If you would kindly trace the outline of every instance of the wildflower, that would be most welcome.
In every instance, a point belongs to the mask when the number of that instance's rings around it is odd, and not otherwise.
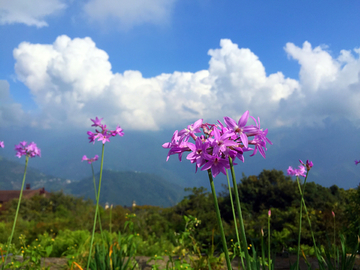
[[[268,217],[271,217],[271,209],[269,209],[268,212]]]
[[[356,165],[360,163],[360,160],[355,160],[355,165]]]
[[[31,142],[28,146],[26,141],[22,141],[24,142],[20,142],[19,145],[15,145],[15,150],[17,151],[16,156],[20,158],[22,156],[26,156],[30,157],[41,156],[41,152],[40,150],[34,142]]]
[[[99,156],[97,155],[94,156],[94,158],[87,158],[87,157],[85,154],[82,159],[82,161],[86,161],[90,164],[95,161],[97,161]]]
[[[299,160],[299,161],[302,165],[306,167],[306,168],[308,172],[313,166],[313,162],[311,160],[310,163],[308,159],[306,162],[306,166],[302,161],[303,160]]]
[[[332,213],[332,215],[335,219],[335,214],[333,210]]]
[[[238,122],[229,117],[224,117],[225,127],[220,121],[216,124],[203,123],[203,119],[199,119],[195,123],[180,131],[175,131],[170,142],[163,144],[162,147],[169,149],[167,161],[171,155],[178,154],[180,162],[184,152],[191,152],[187,155],[187,159],[196,164],[196,169],[207,170],[211,169],[214,178],[221,172],[226,175],[226,169],[230,169],[229,157],[235,160],[237,158],[244,162],[243,152],[254,150],[252,156],[259,152],[265,158],[266,143],[272,144],[270,140],[266,138],[267,130],[263,131],[260,127],[260,118],[257,122],[254,117],[250,116],[247,110],[240,118]],[[246,126],[249,116],[255,121],[255,125],[250,125]],[[249,145],[255,145],[254,149],[250,148]],[[191,137],[195,143],[189,142]],[[196,135],[202,131],[203,135]]]
[[[122,136],[124,135],[123,131],[120,126],[117,126],[115,130],[111,131],[112,130],[108,130],[106,125],[101,124],[101,120],[104,118],[99,119],[97,116],[94,121],[94,119],[89,119],[93,122],[92,126],[101,128],[95,130],[96,132],[94,133],[90,131],[86,132],[89,136],[88,138],[91,142],[95,143],[95,140],[102,141],[103,145],[106,142],[110,142],[110,137],[113,137],[117,135]]]
[[[0,148],[4,148],[4,142],[2,141],[0,141]]]
[[[98,127],[96,126],[101,126],[101,122],[103,118],[99,119],[97,116],[95,120],[91,119],[91,122],[92,120],[94,124],[92,126]]]
[[[301,165],[299,165],[299,169],[293,169],[290,165],[289,168],[287,170],[287,174],[291,176],[295,175],[296,176],[301,176],[306,177],[305,172],[306,174],[305,167]]]

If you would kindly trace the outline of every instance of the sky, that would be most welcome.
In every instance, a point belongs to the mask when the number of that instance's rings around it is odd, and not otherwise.
[[[183,128],[201,118],[208,122],[222,120],[225,115],[237,119],[247,110],[255,117],[260,117],[262,127],[277,135],[284,130],[295,130],[309,137],[309,132],[313,132],[318,144],[325,143],[320,134],[327,134],[328,123],[335,120],[342,138],[335,141],[328,138],[328,150],[318,159],[327,158],[343,147],[347,148],[346,162],[354,166],[354,159],[360,159],[360,143],[347,144],[347,137],[359,138],[360,124],[360,21],[358,1],[247,1],[173,0],[77,0],[31,0],[0,0],[0,127],[4,133],[35,130],[43,130],[53,135],[73,130],[87,129],[91,123],[89,118],[102,117],[107,125],[115,128],[118,123],[125,131],[140,132],[161,132]],[[358,183],[359,173],[355,173],[350,187]],[[303,145],[297,144],[293,151],[301,151]],[[333,164],[325,163],[323,171]],[[354,132],[348,134],[349,127]],[[8,145],[19,143],[10,141]],[[296,159],[291,163],[296,166]]]

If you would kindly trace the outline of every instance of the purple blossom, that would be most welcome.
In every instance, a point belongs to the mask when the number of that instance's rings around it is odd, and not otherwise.
[[[215,177],[221,172],[226,175],[226,170],[224,169],[230,169],[230,167],[229,160],[227,159],[222,158],[218,156],[209,156],[209,159],[207,163],[205,163],[201,170],[207,170],[211,168],[211,169],[213,176],[214,177]]]
[[[190,149],[187,144],[186,142],[182,141],[179,135],[178,134],[178,130],[176,130],[173,135],[170,143],[165,143],[161,146],[164,148],[170,148],[169,152],[168,153],[166,161],[169,159],[170,155],[178,154],[179,159],[181,162],[182,157],[182,153],[186,151],[190,151]]]
[[[360,160],[355,160],[355,165],[356,165],[360,163]]]
[[[125,134],[124,133],[120,126],[117,126],[115,130],[111,131],[112,130],[108,130],[106,125],[101,124],[101,122],[103,118],[99,119],[97,116],[94,121],[94,119],[90,119],[93,123],[92,127],[93,126],[98,127],[101,129],[96,129],[94,133],[90,131],[86,132],[89,136],[88,138],[90,143],[95,143],[95,140],[102,141],[103,145],[106,142],[110,142],[110,137],[114,137],[117,135],[122,136]]]
[[[226,169],[230,168],[229,157],[234,160],[237,158],[244,162],[243,152],[254,150],[252,156],[259,152],[265,159],[266,143],[273,144],[267,137],[267,130],[263,131],[260,127],[260,118],[257,122],[251,115],[250,117],[255,121],[255,125],[246,126],[249,117],[249,113],[247,110],[240,118],[237,123],[232,119],[228,117],[224,117],[226,127],[220,121],[216,124],[203,123],[203,119],[200,119],[179,132],[176,130],[173,135],[171,141],[163,144],[162,147],[169,149],[166,161],[171,155],[178,154],[180,162],[183,152],[190,152],[186,158],[192,163],[196,163],[196,170],[201,167],[201,170],[211,170],[215,178],[221,172],[226,174]],[[194,139],[195,143],[189,142],[190,138]],[[255,149],[250,148],[249,145],[254,145]]]
[[[313,162],[308,160],[307,160],[305,165],[302,161],[303,160],[299,160],[299,161],[302,165],[306,167],[307,171],[309,171],[313,166]]]
[[[0,141],[0,148],[4,148],[4,142],[2,141]]]
[[[97,161],[99,156],[97,155],[94,156],[94,158],[87,158],[87,157],[85,154],[82,159],[82,161],[86,161],[90,164],[95,161]]]
[[[34,142],[31,142],[28,146],[26,141],[22,141],[24,142],[20,142],[19,145],[15,145],[16,156],[20,158],[20,157],[25,155],[26,156],[30,157],[41,156],[41,151]]]
[[[245,147],[248,147],[248,138],[246,134],[245,133],[245,126],[248,120],[249,116],[249,111],[246,111],[240,118],[237,124],[236,123],[232,118],[228,117],[224,117],[224,120],[228,128],[238,134],[239,134],[242,141]]]
[[[103,118],[99,119],[97,116],[94,121],[93,119],[90,120],[94,123],[93,124],[92,126],[98,127],[96,126],[101,126],[101,122]]]
[[[205,158],[204,157],[204,152],[206,152],[207,146],[210,143],[206,142],[204,144],[201,138],[202,137],[197,137],[195,144],[188,142],[187,145],[190,149],[192,152],[188,154],[187,159],[190,160],[191,163],[196,163],[196,169],[202,166],[207,162]]]
[[[190,136],[195,140],[196,140],[196,136],[195,133],[197,133],[201,132],[200,129],[201,124],[202,126],[203,119],[198,119],[194,124],[190,125],[186,128],[182,130],[179,133],[179,137],[180,135],[181,140],[188,141],[188,140]]]
[[[299,176],[306,177],[306,171],[304,166],[303,165],[299,165],[299,169],[293,169],[290,165],[289,168],[287,170],[287,174],[291,176]]]
[[[124,137],[124,133],[123,130],[120,126],[116,126],[118,127],[113,131],[112,132],[112,136],[114,136],[118,135],[122,137],[123,135]]]

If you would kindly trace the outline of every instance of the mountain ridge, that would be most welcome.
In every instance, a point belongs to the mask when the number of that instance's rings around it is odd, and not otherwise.
[[[170,182],[156,174],[130,171],[126,171],[122,172],[108,169],[103,170],[100,203],[103,204],[108,203],[118,205],[131,205],[132,201],[136,201],[137,205],[148,205],[168,207],[174,205],[182,199],[185,194],[184,188],[179,185]],[[31,189],[36,189],[44,186],[47,191],[58,191],[63,190],[64,193],[89,199],[95,200],[93,177],[87,177],[79,181],[73,181],[44,174],[40,170],[27,166],[26,184],[31,184]],[[25,165],[15,161],[11,161],[0,156],[0,190],[20,190],[21,186]],[[95,176],[98,187],[99,172]]]

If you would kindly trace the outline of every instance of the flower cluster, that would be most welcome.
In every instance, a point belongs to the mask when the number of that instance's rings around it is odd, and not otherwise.
[[[0,148],[4,148],[4,142],[2,141],[0,141]]]
[[[301,160],[298,161],[302,164],[300,166],[299,164],[299,169],[293,169],[290,165],[289,168],[287,170],[287,174],[291,176],[299,176],[306,177],[306,173],[313,167],[313,162],[308,160],[307,160],[305,165]]]
[[[41,152],[40,150],[34,142],[31,142],[28,146],[26,141],[22,141],[24,142],[20,142],[19,145],[15,145],[16,156],[20,158],[22,156],[28,156],[30,157],[41,156]]]
[[[355,160],[355,165],[356,165],[360,163],[360,160]]]
[[[95,139],[98,139],[98,141],[102,141],[103,144],[105,144],[105,142],[110,142],[109,138],[117,135],[122,136],[124,135],[123,131],[120,126],[116,126],[118,127],[113,131],[107,129],[106,126],[106,125],[101,124],[101,120],[104,118],[99,119],[97,116],[95,120],[91,119],[91,120],[93,123],[93,125],[92,126],[101,128],[101,130],[95,129],[96,133],[89,131],[86,133],[90,136],[88,137],[90,141],[91,142],[95,143]]]
[[[197,120],[195,123],[180,131],[176,130],[173,135],[171,141],[162,145],[162,147],[170,149],[167,156],[167,161],[171,155],[178,154],[180,162],[184,152],[191,152],[187,155],[187,159],[196,164],[196,169],[202,167],[201,170],[206,170],[211,169],[214,178],[221,172],[226,174],[225,169],[230,169],[229,157],[235,160],[237,158],[244,163],[244,152],[253,150],[252,156],[259,152],[265,159],[266,142],[272,144],[270,140],[266,137],[268,130],[263,131],[260,127],[260,119],[256,120],[254,117],[250,116],[247,110],[241,117],[237,123],[229,117],[224,117],[225,127],[220,121],[216,124],[203,123],[202,119]],[[249,116],[253,119],[256,124],[246,126]],[[192,138],[194,143],[188,141]],[[196,135],[202,131],[202,135]],[[255,146],[251,149],[249,146]]]
[[[94,158],[87,158],[87,157],[85,154],[82,159],[82,161],[86,161],[90,164],[93,162],[98,160],[99,156],[97,155],[94,156]]]

